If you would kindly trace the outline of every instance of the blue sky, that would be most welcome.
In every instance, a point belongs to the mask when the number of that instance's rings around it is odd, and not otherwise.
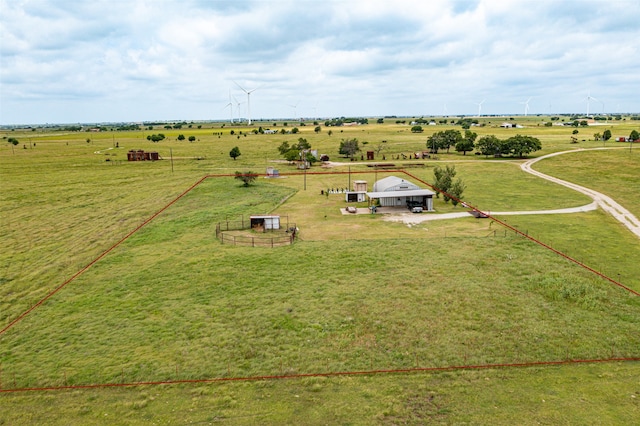
[[[252,119],[314,117],[459,114],[476,115],[482,100],[481,114],[523,114],[529,99],[529,114],[580,112],[602,113],[640,112],[640,3],[636,0],[591,1],[587,0],[479,0],[473,1],[435,0],[258,0],[254,1],[174,0],[0,0],[0,124],[11,124],[230,119],[230,93],[234,117],[248,117],[247,96],[237,85],[251,91],[251,115]]]

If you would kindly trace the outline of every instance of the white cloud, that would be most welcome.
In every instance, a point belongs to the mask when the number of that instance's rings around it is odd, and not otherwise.
[[[0,70],[1,123],[28,122],[145,120],[179,118],[224,118],[229,88],[237,97],[244,96],[232,80],[248,87],[261,87],[252,98],[252,117],[292,116],[291,104],[299,101],[297,115],[314,115],[314,109],[323,116],[385,114],[441,114],[446,103],[448,113],[471,114],[477,111],[476,103],[485,98],[483,113],[520,113],[520,102],[532,97],[530,113],[562,112],[581,111],[587,91],[610,106],[623,105],[626,110],[639,111],[640,63],[640,5],[636,0],[598,1],[498,1],[346,0],[178,1],[122,0],[108,1],[0,0],[3,17],[0,27],[2,66]]]

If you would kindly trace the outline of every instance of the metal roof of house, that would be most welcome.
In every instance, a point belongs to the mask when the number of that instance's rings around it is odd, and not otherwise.
[[[368,192],[366,193],[369,198],[382,198],[403,197],[426,196],[432,196],[436,193],[427,189],[418,189],[416,190],[388,191],[378,192]]]
[[[386,191],[390,188],[404,183],[413,189],[419,188],[417,185],[404,179],[394,176],[389,176],[374,182],[374,191],[381,192]]]

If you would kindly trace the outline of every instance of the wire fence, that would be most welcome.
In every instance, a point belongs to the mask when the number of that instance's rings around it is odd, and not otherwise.
[[[275,229],[270,229],[263,224],[258,224],[250,219],[241,218],[240,220],[219,222],[216,226],[216,237],[220,240],[222,244],[227,244],[256,247],[274,247],[290,245],[295,241],[297,230],[297,225],[288,223],[288,218],[285,216],[279,218],[278,227]],[[234,233],[234,231],[249,231],[253,233],[251,235]]]
[[[640,363],[640,356],[615,356],[599,358],[572,358],[567,351],[567,356],[557,359],[450,364],[442,363],[438,365],[422,365],[416,356],[415,364],[402,366],[380,367],[373,363],[368,368],[354,369],[341,369],[329,364],[326,369],[304,372],[282,361],[273,371],[260,374],[242,374],[237,367],[229,365],[224,369],[220,370],[219,375],[210,376],[206,373],[183,371],[177,364],[161,372],[146,372],[146,374],[134,374],[123,367],[109,378],[95,376],[87,381],[75,377],[73,371],[65,369],[55,378],[22,378],[14,372],[0,371],[0,394],[78,389],[149,386],[180,384],[198,384],[222,382],[299,379],[312,377],[369,376],[391,374],[400,374],[473,370],[524,368],[587,364],[616,363]]]

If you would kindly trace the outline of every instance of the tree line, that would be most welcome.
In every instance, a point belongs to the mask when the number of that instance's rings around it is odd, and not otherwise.
[[[451,129],[437,132],[428,138],[426,146],[432,154],[436,154],[441,150],[449,151],[452,146],[458,152],[463,152],[463,156],[468,152],[475,150],[481,154],[487,156],[499,156],[510,155],[514,157],[523,157],[542,148],[541,143],[538,138],[519,134],[503,140],[498,138],[494,135],[490,135],[484,136],[478,139],[476,133],[466,129],[463,135],[460,131]]]

